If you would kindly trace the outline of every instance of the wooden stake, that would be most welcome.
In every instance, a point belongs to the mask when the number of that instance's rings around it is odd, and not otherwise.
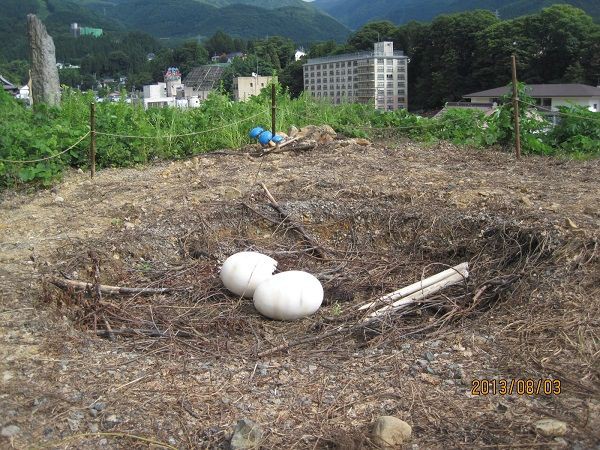
[[[271,91],[272,99],[272,135],[275,136],[276,132],[276,87],[274,83],[272,85],[272,93]]]
[[[512,54],[512,71],[513,99],[514,120],[515,140],[515,144],[516,158],[520,160],[521,154],[520,127],[519,107],[518,86],[516,66],[516,56]]]
[[[90,164],[90,174],[91,178],[94,178],[95,174],[96,146],[96,130],[95,132],[96,119],[95,115],[96,107],[95,103],[92,102],[90,106],[90,127],[91,131],[90,138],[90,152],[89,156]]]

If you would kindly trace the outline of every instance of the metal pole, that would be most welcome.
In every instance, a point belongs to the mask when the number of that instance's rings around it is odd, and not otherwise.
[[[95,114],[96,110],[96,106],[93,101],[90,106],[90,127],[91,131],[90,140],[90,152],[89,156],[90,162],[90,172],[91,178],[94,178],[95,174],[96,147],[96,131],[95,133],[96,119]]]
[[[271,97],[272,95],[272,128],[272,132],[273,136],[275,136],[276,130],[276,87],[274,83],[272,85]]]
[[[516,56],[512,54],[512,71],[513,99],[514,120],[515,140],[515,144],[516,158],[520,160],[521,154],[520,126],[519,106],[519,102],[517,81],[516,60]]]

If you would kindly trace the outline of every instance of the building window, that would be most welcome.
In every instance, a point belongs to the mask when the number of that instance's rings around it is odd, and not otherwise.
[[[250,87],[253,87],[253,83],[251,81],[250,83]]]
[[[391,80],[393,79],[393,74],[387,74],[386,77],[386,79]]]

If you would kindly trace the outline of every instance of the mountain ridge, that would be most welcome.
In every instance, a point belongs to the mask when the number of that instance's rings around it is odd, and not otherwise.
[[[350,28],[356,29],[368,22],[378,20],[388,20],[397,24],[403,24],[413,20],[428,22],[440,15],[461,12],[478,9],[484,9],[498,12],[501,18],[507,19],[536,12],[543,8],[556,4],[568,4],[580,8],[593,17],[596,22],[600,22],[600,2],[596,0],[400,0],[370,0],[368,4],[361,0],[315,0],[313,4],[337,19]]]

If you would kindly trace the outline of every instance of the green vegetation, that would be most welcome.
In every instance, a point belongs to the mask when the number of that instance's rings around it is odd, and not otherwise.
[[[498,12],[501,18],[506,19],[534,13],[543,8],[558,4],[569,4],[583,10],[600,22],[600,3],[596,0],[404,0],[400,2],[396,0],[381,0],[366,2],[362,0],[316,0],[315,5],[339,20],[351,28],[357,28],[370,21],[385,19],[397,24],[403,24],[414,20],[419,21],[429,21],[440,15],[479,9]]]
[[[460,100],[463,95],[508,84],[511,77],[511,54],[517,54],[519,79],[529,84],[552,83],[581,83],[596,85],[600,79],[600,26],[581,10],[567,5],[556,5],[532,15],[501,21],[488,11],[474,11],[438,17],[429,24],[413,22],[399,27],[390,22],[374,22],[366,25],[351,36],[345,45],[337,45],[331,42],[318,44],[311,48],[309,56],[313,57],[364,50],[371,50],[378,39],[393,41],[395,49],[403,50],[411,59],[408,76],[409,108],[415,111],[427,110],[440,107],[446,102]]]
[[[267,89],[247,102],[234,103],[223,93],[214,93],[200,108],[184,111],[172,108],[146,110],[126,103],[101,103],[97,105],[97,131],[103,133],[97,136],[97,160],[99,167],[128,167],[159,159],[178,159],[217,149],[237,148],[252,141],[247,136],[248,130],[256,125],[268,126],[270,122],[270,100]],[[5,93],[0,91],[0,160],[25,161],[58,156],[48,160],[28,164],[0,161],[0,186],[5,187],[30,182],[48,185],[58,178],[66,167],[87,167],[89,139],[85,139],[68,152],[59,154],[88,132],[89,106],[94,96],[76,91],[66,91],[61,108],[38,107],[34,110],[27,109]],[[279,87],[277,127],[285,131],[290,125],[328,124],[348,136],[367,136],[382,129],[423,142],[442,140],[482,148],[493,146],[510,150],[513,140],[511,103],[504,104],[495,115],[486,118],[479,112],[452,109],[440,119],[427,119],[404,111],[382,112],[363,105],[353,104],[334,105],[316,101],[304,95],[294,100]],[[565,116],[561,124],[553,129],[539,116],[524,108],[522,112],[522,137],[524,153],[570,155],[576,157],[600,157],[600,117],[582,109],[564,110]]]

